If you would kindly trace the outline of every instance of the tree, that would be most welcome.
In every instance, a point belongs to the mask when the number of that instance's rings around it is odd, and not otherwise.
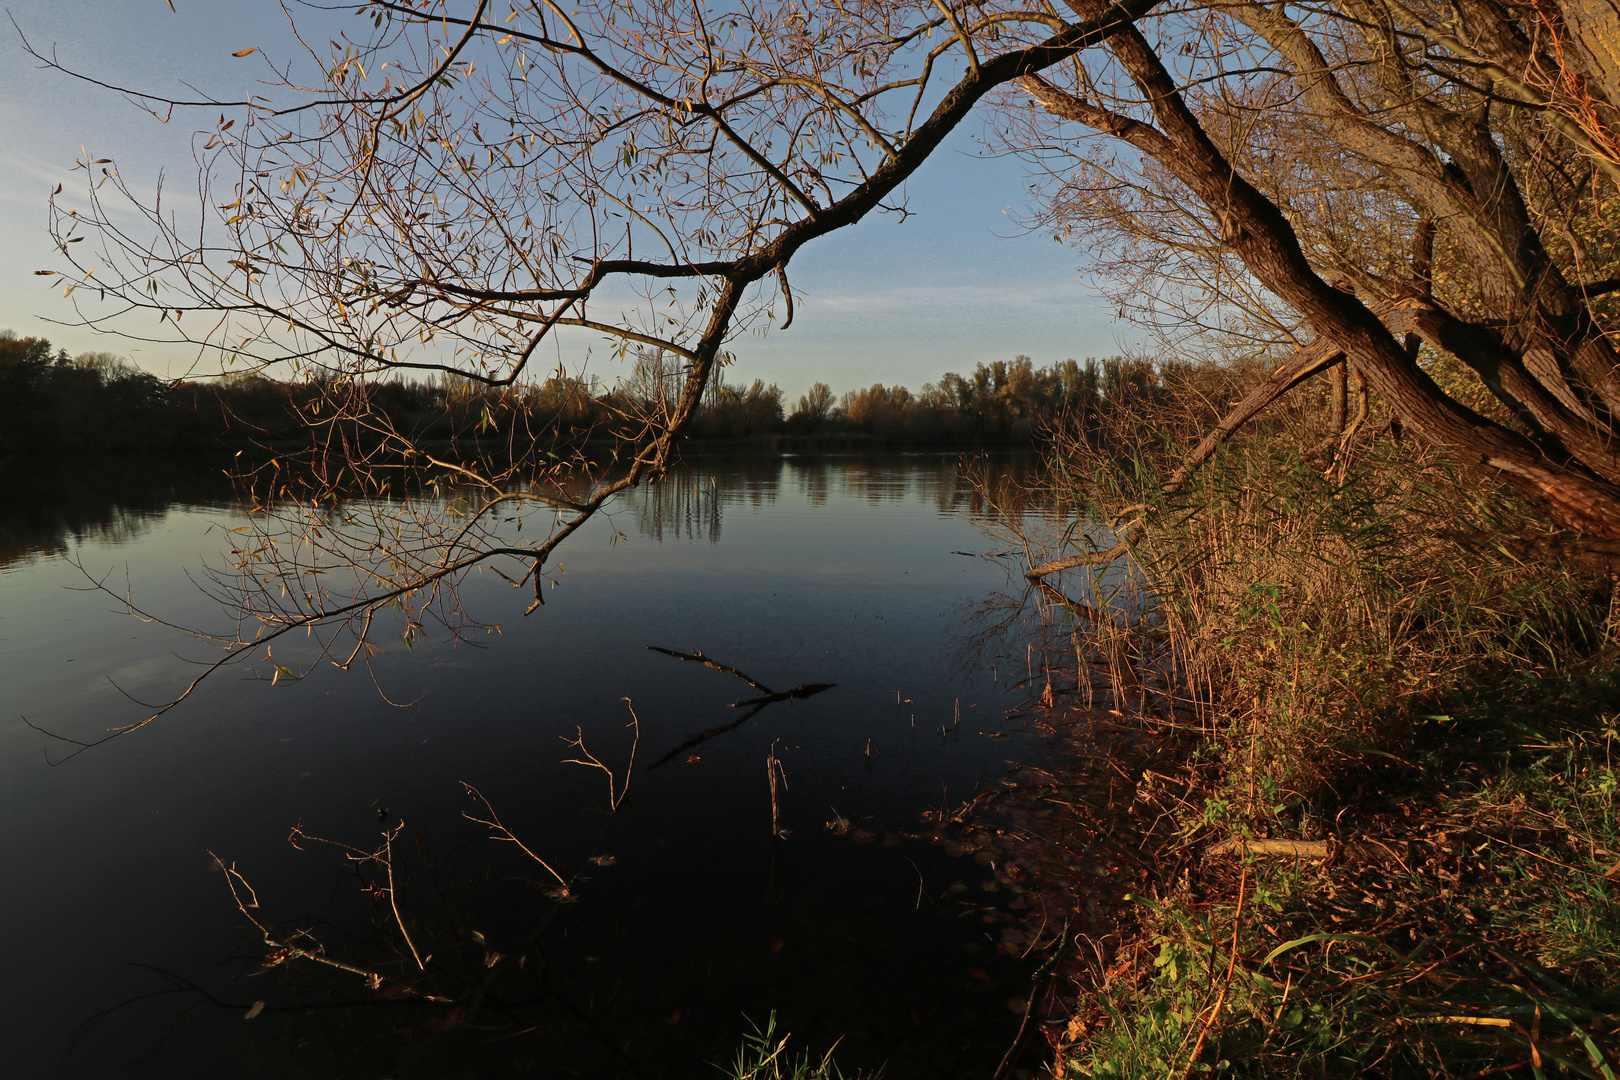
[[[346,664],[363,657],[376,614],[397,605],[409,640],[434,616],[454,632],[473,623],[453,595],[456,576],[488,560],[518,560],[539,607],[548,557],[619,492],[663,476],[737,334],[793,317],[788,265],[802,245],[886,209],[902,184],[984,97],[1014,79],[1068,58],[1150,9],[1157,0],[1128,0],[1094,20],[1063,21],[1041,13],[879,3],[836,5],[744,4],[718,11],[676,0],[558,6],[485,0],[383,0],[364,4],[348,27],[309,27],[302,41],[331,40],[301,68],[267,67],[264,95],[245,101],[176,101],[125,90],[165,118],[188,104],[220,116],[199,138],[199,198],[194,217],[178,217],[167,192],[134,192],[105,157],[80,161],[90,181],[80,206],[53,201],[52,226],[67,268],[58,272],[92,326],[143,316],[174,339],[218,354],[237,370],[284,366],[322,389],[302,418],[322,439],[296,483],[272,466],[249,480],[268,514],[254,518],[264,533],[215,579],[222,595],[268,626],[257,642],[227,637],[221,664],[300,628],[324,626],[322,652]],[[666,415],[619,415],[617,471],[562,470],[515,430],[500,451],[445,457],[371,410],[368,383],[405,371],[441,372],[515,392],[538,352],[564,330],[602,335],[622,352],[644,347],[679,359],[681,384]],[[412,507],[409,523],[378,520],[364,497],[401,481],[457,483],[450,507]],[[530,518],[550,531],[506,534],[508,520]],[[332,509],[347,498],[355,510],[335,529]]]
[[[841,399],[840,408],[845,420],[850,424],[872,430],[886,429],[897,430],[902,426],[906,414],[914,399],[904,386],[887,387],[877,383],[868,388],[846,392]]]
[[[303,84],[286,72],[269,79],[282,101],[248,100],[205,134],[199,222],[183,228],[163,204],[137,197],[101,159],[81,161],[93,182],[82,210],[54,209],[71,293],[104,295],[195,343],[247,364],[285,364],[322,377],[330,390],[308,419],[341,467],[311,462],[328,488],[280,503],[303,511],[255,549],[283,562],[285,593],[261,590],[256,566],[237,566],[233,595],[278,634],[334,620],[362,636],[383,605],[403,603],[408,636],[434,601],[452,628],[466,621],[447,591],[456,574],[492,558],[520,559],[539,606],[546,559],[621,489],[662,476],[737,333],[793,316],[787,268],[801,246],[877,212],[979,102],[997,94],[1019,145],[1074,149],[1073,124],[1105,137],[1053,206],[1053,221],[1072,228],[1098,209],[1141,241],[1142,263],[1179,267],[1183,283],[1220,284],[1207,309],[1264,312],[1270,336],[1303,342],[1255,394],[1213,429],[1188,466],[1294,385],[1346,362],[1415,432],[1532,496],[1594,556],[1620,550],[1619,378],[1601,299],[1617,284],[1580,274],[1608,264],[1614,205],[1617,85],[1599,12],[1482,0],[1406,5],[1380,0],[1274,7],[1238,1],[1154,12],[1156,0],[1068,0],[1068,15],[1051,6],[750,3],[718,12],[678,3],[589,3],[573,14],[535,2],[498,12],[489,0],[366,3],[366,31],[336,41]],[[365,381],[403,369],[444,370],[497,388],[514,386],[559,327],[604,335],[623,351],[645,346],[679,359],[680,388],[667,412],[618,424],[621,471],[563,482],[514,437],[503,459],[441,460],[366,410]],[[420,520],[380,574],[373,548],[314,531],[345,484],[424,467],[457,477],[467,494],[448,520]],[[1420,362],[1425,347],[1466,365],[1504,410],[1489,417],[1443,389]],[[541,508],[555,525],[544,539],[512,541],[494,519]],[[137,243],[103,194],[116,191],[145,213],[154,241]],[[1011,385],[1004,365],[970,388],[978,399]],[[1409,239],[1414,257],[1392,263],[1392,239],[1368,246],[1365,236]],[[84,230],[101,240],[94,257],[68,245]],[[332,565],[356,569],[348,588],[335,586]]]
[[[1614,16],[1585,5],[1471,0],[1455,5],[1337,0],[1319,5],[1214,4],[1160,21],[1154,41],[1137,25],[1109,37],[1106,64],[1079,64],[1021,80],[1046,115],[1021,114],[1015,139],[1025,146],[1066,147],[1077,170],[1059,168],[1043,223],[1111,241],[1120,300],[1155,320],[1167,315],[1263,348],[1288,340],[1299,347],[1257,394],[1217,428],[1189,464],[1204,459],[1220,439],[1299,382],[1346,360],[1407,426],[1528,495],[1576,537],[1569,549],[1608,563],[1620,552],[1620,471],[1615,422],[1620,389],[1609,296],[1620,284],[1613,278],[1620,81],[1599,23]],[[1489,402],[1481,412],[1439,385],[1429,370],[1445,360],[1465,368]],[[1061,129],[1077,124],[1108,139],[1081,149]],[[1089,0],[1069,5],[1082,16],[1103,9]]]
[[[804,418],[803,422],[813,428],[818,427],[830,417],[835,406],[835,399],[830,387],[826,383],[818,381],[814,383],[808,392],[800,397],[794,416]]]

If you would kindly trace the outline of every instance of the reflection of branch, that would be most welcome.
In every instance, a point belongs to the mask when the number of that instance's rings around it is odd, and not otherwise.
[[[107,729],[108,734],[92,740],[76,740],[41,727],[23,718],[25,725],[51,738],[78,748],[55,761],[46,760],[52,767],[113,739],[141,729],[184,703],[211,674],[265,646],[268,659],[270,643],[300,628],[313,635],[316,626],[334,619],[364,619],[368,629],[371,616],[377,611],[494,558],[504,556],[536,560],[537,566],[561,536],[539,549],[496,547],[482,549],[455,561],[445,560],[435,569],[395,587],[335,607],[315,609],[283,621],[281,625],[250,640],[240,637],[224,638],[194,630],[163,620],[137,607],[128,595],[119,595],[89,573],[80,562],[73,563],[91,582],[90,589],[110,595],[141,621],[175,629],[204,640],[212,640],[225,650],[225,655],[207,665],[179,693],[163,704],[142,703],[113,684],[126,698],[154,711],[136,721]],[[321,641],[320,657],[330,657],[335,636]],[[583,516],[570,524],[561,537],[583,522]],[[259,617],[261,628],[269,622],[262,612],[251,612]],[[353,660],[358,651],[342,664],[332,661],[341,668]],[[291,672],[278,667],[278,675]]]
[[[1045,597],[1071,613],[1089,620],[1095,624],[1104,624],[1109,621],[1105,615],[1092,606],[1074,600],[1042,579],[1037,578],[1032,581],[1033,586]]]
[[[806,698],[831,688],[837,684],[801,684],[785,692],[773,692],[763,697],[738,701],[732,704],[732,708],[751,706],[762,708],[767,705],[786,700]]]
[[[737,729],[769,705],[780,701],[809,698],[833,687],[837,684],[800,684],[785,692],[777,692],[734,668],[711,659],[698,650],[688,654],[653,646],[646,646],[650,650],[685,661],[697,662],[713,669],[733,675],[764,694],[760,697],[732,702],[731,708],[748,708],[747,712],[734,721],[699,733],[674,748],[649,767],[649,771],[666,763],[678,755],[701,744],[708,739]]]
[[[748,705],[753,706],[737,720],[699,733],[677,746],[652,765],[649,769],[656,768],[683,752],[700,745],[708,739],[737,729],[769,705],[783,700],[808,698],[833,687],[837,684],[801,684],[791,690],[746,702],[734,703],[733,707]]]

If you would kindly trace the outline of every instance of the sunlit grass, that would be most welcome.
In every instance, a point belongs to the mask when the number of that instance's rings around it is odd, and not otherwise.
[[[790,1032],[778,1032],[775,1011],[769,1014],[763,1027],[750,1021],[751,1032],[742,1036],[742,1044],[730,1065],[722,1069],[723,1075],[734,1080],[864,1080],[879,1080],[882,1070],[870,1074],[844,1073],[833,1059],[836,1045],[817,1058],[807,1051],[795,1054],[789,1050]]]

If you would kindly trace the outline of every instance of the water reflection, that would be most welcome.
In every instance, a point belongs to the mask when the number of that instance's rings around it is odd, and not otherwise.
[[[118,546],[135,541],[176,504],[221,505],[231,498],[232,488],[222,469],[229,462],[161,455],[128,455],[96,457],[0,455],[0,573],[39,558],[64,554],[74,545],[89,541]]]
[[[189,1075],[222,1060],[252,1061],[261,1075],[430,1075],[443,1060],[542,1074],[696,1076],[732,1054],[745,1020],[771,1011],[818,1050],[842,1036],[845,1065],[869,1070],[888,1059],[890,1078],[987,1076],[1012,1034],[1006,1000],[1024,988],[1020,960],[934,901],[976,873],[912,839],[919,812],[996,784],[1013,745],[978,733],[1007,734],[1005,675],[952,662],[964,606],[1009,583],[1003,565],[951,552],[982,549],[993,504],[948,455],[762,458],[692,455],[667,484],[630,492],[613,508],[623,539],[582,538],[570,547],[562,585],[526,620],[505,582],[473,574],[462,591],[503,625],[482,650],[387,641],[374,666],[396,709],[367,681],[324,666],[300,683],[210,682],[182,713],[46,774],[33,731],[0,723],[0,910],[37,932],[15,945],[10,971],[38,992],[0,1018],[30,1054],[20,1075],[48,1075],[77,1022],[121,999],[156,992],[147,964],[177,973],[178,990],[97,1024],[62,1075],[93,1075],[138,1055],[186,1005],[199,1005],[163,1047],[157,1075]],[[6,536],[18,555],[0,586],[0,679],[12,708],[55,730],[98,732],[130,707],[99,676],[113,671],[132,692],[159,699],[192,670],[172,655],[175,641],[107,611],[70,564],[26,554],[75,553],[135,566],[135,590],[185,626],[215,616],[182,572],[235,521],[227,484],[201,468],[103,468],[46,478],[12,475]],[[602,818],[577,786],[600,798],[603,777],[563,763],[576,736],[615,770],[628,754],[625,697],[634,701],[645,763],[739,716],[734,678],[646,651],[649,645],[719,657],[769,688],[828,688],[779,700],[734,729],[637,776],[621,813]],[[260,891],[255,915],[285,943],[306,930],[363,973],[286,963],[233,905],[211,850]],[[570,881],[571,903],[546,895],[546,874],[461,816],[471,808],[461,782],[475,784],[511,829]],[[344,842],[353,852],[283,841],[293,824]],[[410,823],[383,855],[408,880],[392,883],[372,853],[401,818]],[[766,764],[774,759],[788,779],[774,808]],[[383,989],[398,983],[456,1000],[443,1004]],[[221,968],[220,957],[246,940],[238,966]],[[403,915],[422,965],[399,933]]]
[[[917,454],[830,459],[822,458],[785,459],[798,474],[800,489],[810,501],[825,500],[829,493],[846,494],[874,505],[917,497],[933,505],[942,514],[963,514],[976,523],[986,523],[1002,515],[1060,514],[1061,506],[1038,480],[1042,474],[1041,460],[1032,453],[1011,453],[991,455]]]
[[[720,542],[726,507],[770,508],[786,491],[816,508],[842,496],[876,505],[919,497],[944,514],[964,514],[978,523],[992,519],[997,512],[967,475],[977,468],[997,478],[1003,512],[1057,512],[1050,498],[1033,493],[1029,482],[1039,469],[1033,454],[1005,454],[983,462],[953,454],[823,455],[697,454],[676,467],[665,481],[625,492],[618,509],[632,511],[637,532],[648,539]],[[83,457],[0,456],[0,571],[39,557],[65,554],[72,545],[92,541],[115,546],[135,541],[176,505],[229,507],[237,495],[229,474],[233,459],[155,454]],[[574,475],[558,485],[571,498],[587,493],[592,478]],[[442,489],[451,500],[464,493],[452,485]]]
[[[696,470],[684,469],[659,484],[646,486],[625,493],[620,500],[635,512],[638,530],[642,536],[661,542],[667,539],[703,540],[716,545],[720,540],[724,502],[715,479]]]
[[[1031,454],[1009,454],[980,458],[940,453],[869,455],[810,455],[708,454],[690,454],[662,483],[640,487],[621,496],[621,505],[633,512],[639,534],[649,539],[719,542],[727,506],[755,510],[773,506],[785,495],[801,498],[812,507],[822,507],[839,498],[856,499],[874,506],[910,499],[925,501],[943,515],[964,515],[976,522],[986,522],[1001,514],[1056,513],[1060,508],[1031,481],[1039,474],[1039,461]],[[983,476],[993,477],[995,499],[987,498]],[[583,494],[583,487],[569,490],[575,498]]]

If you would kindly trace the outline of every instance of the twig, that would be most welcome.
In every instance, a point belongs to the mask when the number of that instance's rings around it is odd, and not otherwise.
[[[470,821],[484,825],[492,829],[497,839],[502,839],[513,843],[554,877],[564,892],[568,890],[568,882],[542,858],[535,853],[502,824],[489,802],[476,787],[463,781],[462,785],[468,793],[483,803],[490,815],[489,819],[481,819],[463,811],[463,817]]]
[[[310,936],[305,933],[282,940],[275,935],[247,909],[259,907],[253,888],[232,864],[227,864],[210,849],[209,853],[226,877],[228,887],[239,912],[252,923],[260,933],[264,942],[283,954],[281,958],[266,961],[266,967],[292,959],[308,960],[362,977],[370,988],[376,989],[386,982],[399,987],[402,991],[431,1002],[448,1003],[456,1000],[424,992],[408,985],[385,977],[381,973],[339,961],[295,944],[299,936]],[[250,900],[244,901],[238,890],[238,884],[249,893]]]
[[[779,809],[778,784],[779,778],[783,790],[787,785],[785,770],[775,753],[777,740],[773,740],[767,758],[767,770],[771,801],[771,832],[774,839],[785,839],[789,833],[779,827]]]
[[[388,888],[390,905],[405,941],[420,970],[425,970],[425,966],[420,954],[410,936],[406,924],[398,907],[394,873],[392,863],[391,843],[405,825],[402,819],[393,829],[383,834],[385,838],[385,858],[384,863],[388,879]]]

